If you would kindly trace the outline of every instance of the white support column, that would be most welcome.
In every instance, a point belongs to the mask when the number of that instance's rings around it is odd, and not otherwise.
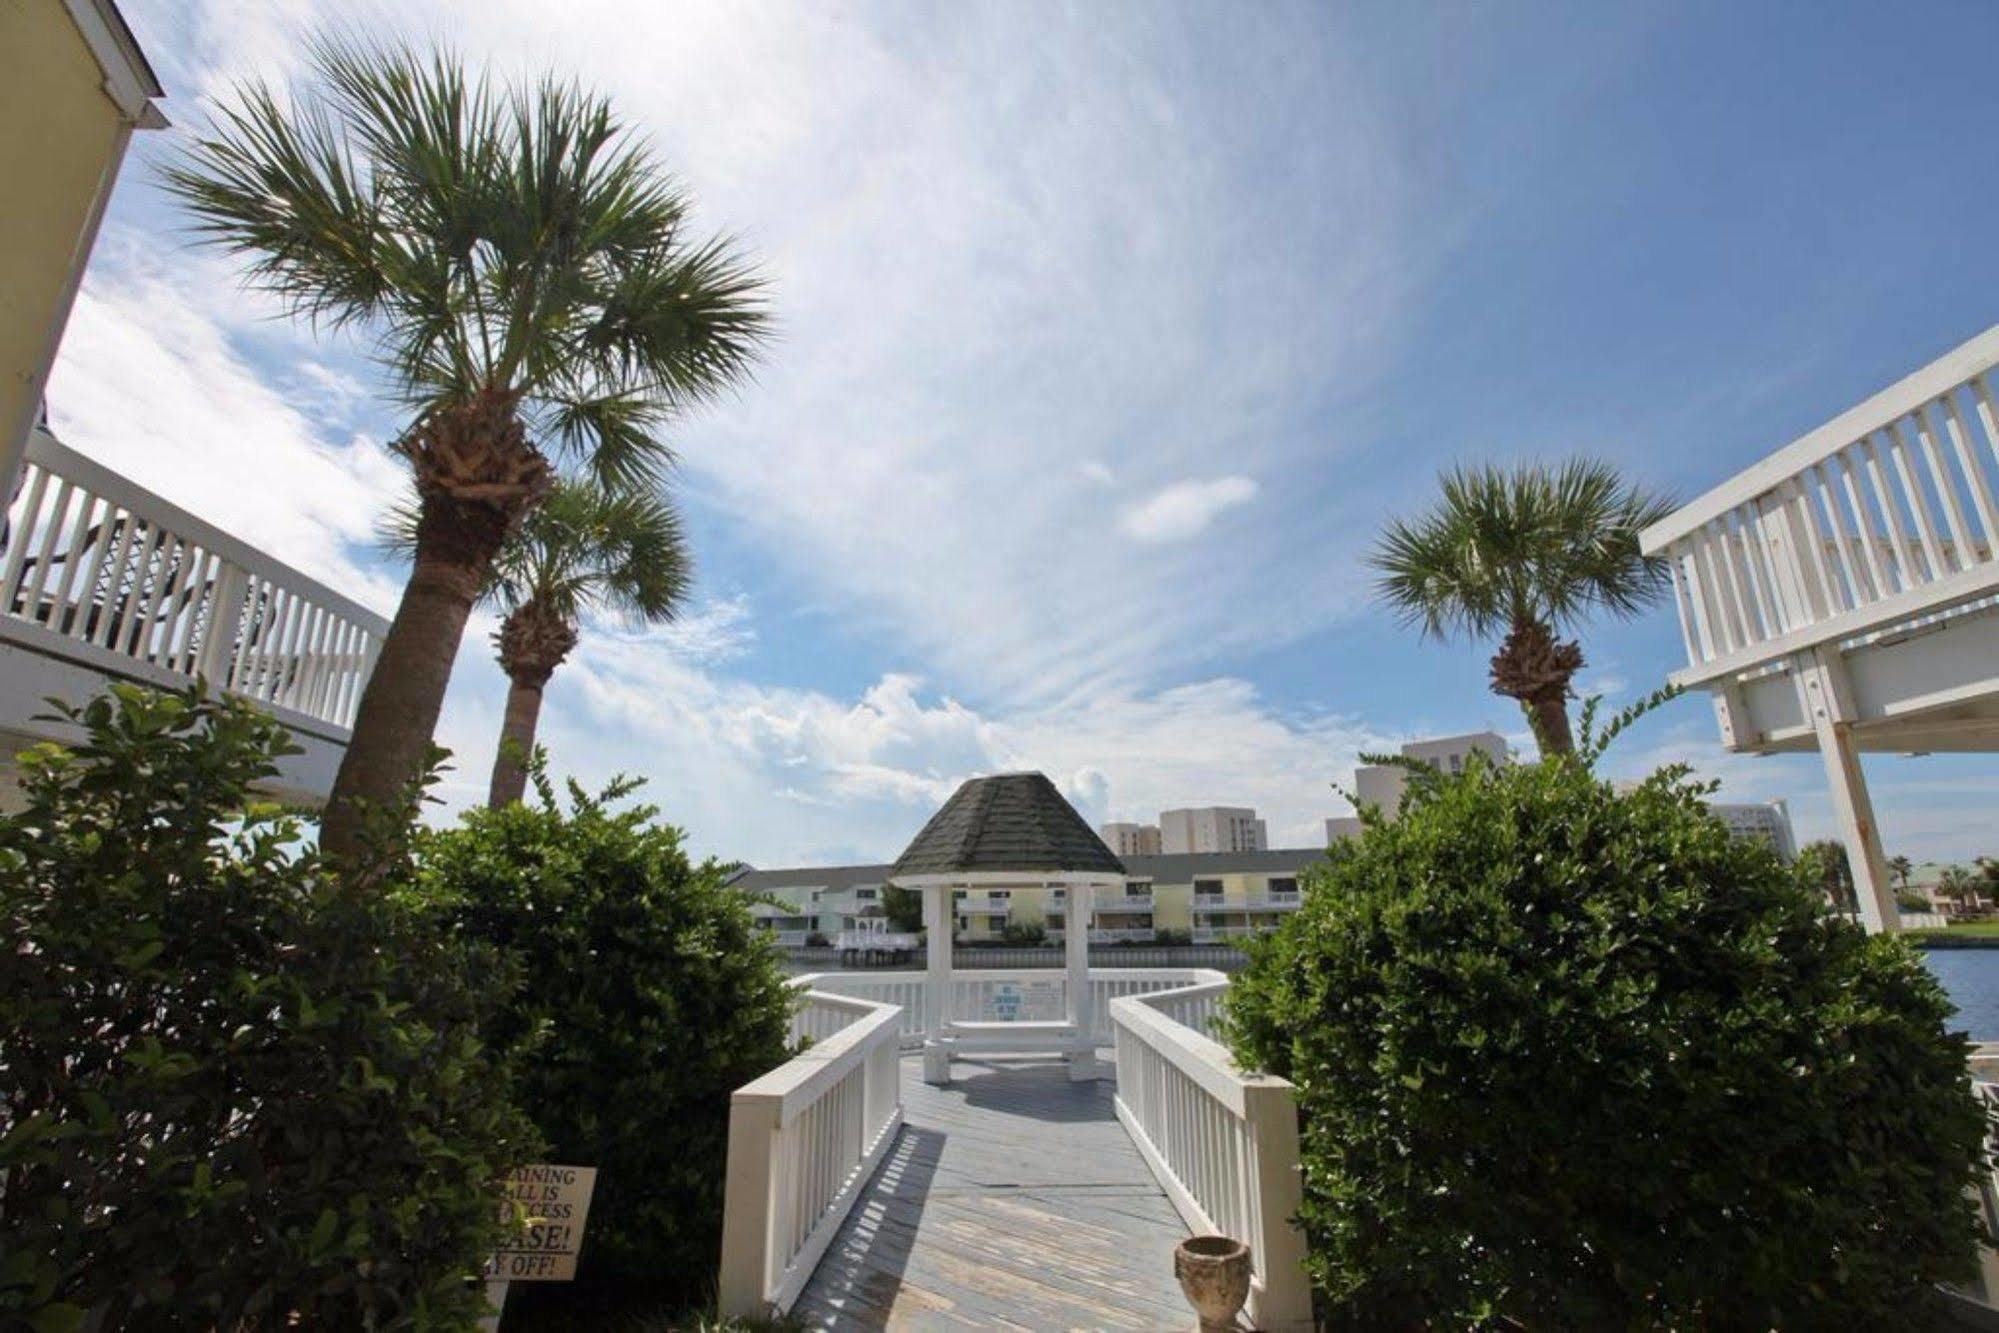
[[[1863,923],[1870,934],[1899,930],[1900,918],[1852,728],[1853,711],[1841,661],[1835,648],[1825,647],[1798,656],[1795,663],[1802,682],[1803,696],[1827,773],[1836,820],[1845,847]]]
[[[1093,1020],[1088,963],[1089,937],[1093,919],[1093,885],[1085,879],[1068,884],[1065,923],[1065,944],[1067,1017],[1085,1039],[1089,1036]],[[1098,1071],[1093,1049],[1085,1047],[1069,1056],[1069,1076],[1071,1081],[1084,1081],[1096,1078]]]
[[[950,1021],[950,1005],[952,989],[952,936],[955,923],[951,888],[948,884],[939,883],[922,886],[927,936],[926,1006],[929,1024],[924,1050],[924,1079],[928,1083],[942,1087],[950,1083],[949,1051],[940,1041]]]

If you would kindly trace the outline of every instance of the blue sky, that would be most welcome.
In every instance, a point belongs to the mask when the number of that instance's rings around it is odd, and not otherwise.
[[[372,370],[354,346],[317,340],[235,286],[226,260],[186,248],[152,166],[232,78],[296,74],[301,34],[324,22],[451,42],[507,71],[554,66],[609,92],[696,196],[703,225],[736,234],[768,270],[782,335],[752,386],[674,428],[702,586],[682,625],[638,637],[597,629],[551,686],[544,730],[556,768],[591,781],[635,771],[700,849],[765,865],[891,856],[960,778],[996,768],[1045,768],[1093,818],[1150,818],[1166,804],[1255,803],[1284,844],[1313,842],[1358,754],[1426,733],[1524,726],[1484,685],[1486,646],[1421,643],[1371,607],[1362,556],[1385,516],[1421,508],[1452,461],[1597,454],[1689,498],[1998,319],[1987,243],[1999,189],[1984,142],[1999,106],[1988,68],[1999,12],[1987,4],[1254,5],[486,3],[127,0],[124,8],[167,85],[174,130],[144,137],[121,185],[56,370],[50,408],[64,439],[388,611],[398,585],[367,545],[373,515],[396,487]],[[1868,761],[1888,846],[1918,858],[1987,852],[1999,762],[1885,757]],[[1699,697],[1648,720],[1606,762],[1621,774],[1686,759],[1743,799],[1790,797],[1804,837],[1830,831],[1817,761],[1725,757]],[[466,639],[441,733],[463,760],[446,795],[461,803],[481,794],[504,689],[481,623]],[[1588,684],[1616,702],[1647,690],[1684,659],[1670,609],[1587,629]]]

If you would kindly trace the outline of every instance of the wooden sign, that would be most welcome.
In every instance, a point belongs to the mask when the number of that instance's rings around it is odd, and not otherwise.
[[[484,1277],[493,1283],[573,1280],[597,1172],[595,1167],[529,1164],[510,1174],[505,1181],[509,1220],[517,1209],[528,1219],[525,1229],[510,1238],[490,1259]]]

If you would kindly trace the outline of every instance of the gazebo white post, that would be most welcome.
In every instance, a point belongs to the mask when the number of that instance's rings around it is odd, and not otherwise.
[[[1065,939],[1067,1018],[1085,1041],[1090,1041],[1092,1018],[1088,960],[1089,938],[1093,909],[1093,884],[1087,879],[1079,877],[1068,882]],[[1093,1046],[1085,1046],[1069,1054],[1069,1077],[1071,1081],[1085,1081],[1098,1077]]]
[[[925,1082],[942,1087],[950,1083],[949,1049],[941,1042],[950,1021],[950,1003],[952,991],[952,938],[954,923],[952,892],[948,883],[938,882],[923,885],[927,946],[926,1006],[930,1025],[924,1046],[923,1065]]]

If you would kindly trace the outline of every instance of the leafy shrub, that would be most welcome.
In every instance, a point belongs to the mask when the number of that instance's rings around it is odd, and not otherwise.
[[[921,894],[917,891],[886,883],[881,889],[881,902],[891,930],[903,933],[920,933],[925,929]]]
[[[426,891],[453,909],[466,932],[505,951],[522,969],[526,981],[490,1030],[493,1042],[521,1052],[515,1092],[548,1143],[549,1160],[600,1168],[579,1273],[600,1288],[644,1288],[670,1308],[695,1304],[712,1284],[719,1248],[730,1093],[785,1060],[793,996],[777,954],[717,863],[690,864],[679,830],[654,823],[651,808],[610,809],[634,784],[619,784],[595,799],[574,788],[565,814],[538,773],[539,802],[469,812],[459,827],[423,834],[417,847]],[[526,1292],[528,1303],[569,1295]]]
[[[1005,946],[1022,947],[1033,947],[1045,945],[1048,939],[1047,933],[1043,925],[1037,922],[1017,923],[1007,922],[1002,929],[1001,941]]]
[[[1827,915],[1765,847],[1734,838],[1672,770],[1621,796],[1571,759],[1421,781],[1402,817],[1333,847],[1296,916],[1262,943],[1232,989],[1226,1024],[1239,1059],[1298,1084],[1310,1270],[1339,1327],[1927,1327],[1926,1285],[1967,1275],[1979,1226],[1965,1192],[1979,1166],[1984,1119],[1966,1091],[1967,1041],[1944,1030],[1952,1006],[1911,950]]]
[[[808,934],[805,941],[806,948],[830,948],[832,942],[824,933],[815,931]]]
[[[1896,902],[1900,911],[1911,913],[1928,913],[1935,910],[1929,900],[1920,894],[1907,890],[1896,893]]]
[[[1163,928],[1155,931],[1154,941],[1157,945],[1171,947],[1188,946],[1192,944],[1192,930],[1171,928]]]
[[[488,952],[457,946],[390,872],[363,891],[329,880],[293,818],[250,793],[294,747],[279,726],[245,705],[121,686],[70,715],[88,734],[74,747],[38,746],[21,756],[25,807],[0,819],[0,1174],[0,1323],[58,1330],[101,1306],[109,1328],[280,1326],[293,1313],[308,1327],[362,1328],[468,1325],[483,1305],[476,1272],[498,1236],[499,1176],[531,1150],[530,1130],[505,1099],[505,1071],[483,1055],[477,1032],[504,972]]]

